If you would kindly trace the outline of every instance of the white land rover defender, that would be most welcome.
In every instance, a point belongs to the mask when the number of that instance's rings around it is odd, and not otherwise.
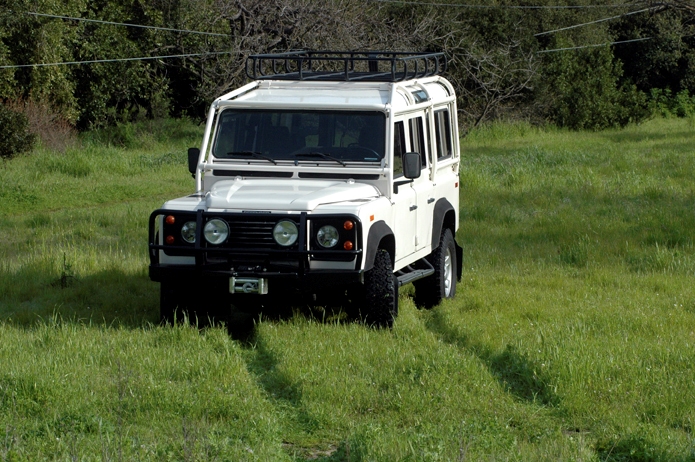
[[[303,51],[250,56],[245,69],[252,82],[215,100],[210,107],[201,148],[189,148],[189,168],[196,181],[196,193],[169,201],[152,213],[149,222],[150,278],[161,283],[161,317],[171,322],[177,310],[200,312],[228,309],[235,304],[255,304],[259,307],[286,302],[289,295],[306,296],[308,300],[330,299],[349,302],[369,325],[391,327],[398,310],[398,286],[414,282],[415,302],[429,308],[454,295],[461,272],[462,250],[455,241],[459,210],[459,146],[455,89],[440,74],[447,69],[443,53],[371,53]]]

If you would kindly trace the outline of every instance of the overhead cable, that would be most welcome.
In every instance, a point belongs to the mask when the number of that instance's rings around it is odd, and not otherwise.
[[[619,15],[601,19],[585,23],[570,26],[554,30],[538,33],[533,35],[536,37],[553,33],[572,29],[588,25],[595,24],[611,20],[644,12],[661,8],[659,7],[652,7],[630,12]]]
[[[645,37],[647,38],[642,38],[620,41],[610,42],[599,44],[588,45],[562,48],[546,50],[536,51],[537,54],[554,52],[580,49],[613,45],[635,42],[644,41],[653,39],[653,37]]]
[[[532,10],[545,9],[586,9],[609,8],[625,8],[630,5],[624,4],[600,5],[485,5],[465,4],[449,3],[427,2],[400,0],[370,0],[371,2],[380,3],[395,3],[411,5],[426,6],[454,7],[476,9],[528,9]]]
[[[73,17],[40,13],[32,12],[26,12],[27,15],[42,17],[79,21],[103,24],[123,26],[159,30],[173,32],[191,33],[192,34],[228,37],[228,34],[198,31],[183,29],[178,29],[144,25],[129,23],[123,23],[108,21]]]
[[[84,64],[103,63],[114,62],[148,60],[161,59],[200,56],[213,55],[230,54],[234,52],[229,51],[227,52],[216,52],[194,53],[174,55],[128,58],[120,58],[96,60],[78,61],[69,62],[47,63],[16,65],[6,65],[0,66],[0,69],[25,68],[32,67],[41,67],[67,65]]]

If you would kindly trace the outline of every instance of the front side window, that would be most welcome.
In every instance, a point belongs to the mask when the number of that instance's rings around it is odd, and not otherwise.
[[[427,161],[427,152],[425,146],[425,140],[424,138],[422,117],[417,117],[409,120],[411,150],[419,153],[421,157],[421,163],[423,168],[426,167]]]
[[[394,124],[393,156],[394,160],[393,165],[394,178],[397,177],[403,176],[403,168],[402,164],[403,160],[403,155],[406,151],[404,123],[400,121]]]
[[[226,109],[220,113],[212,153],[216,158],[227,159],[249,157],[265,158],[275,160],[331,160],[365,162],[380,162],[385,153],[385,114],[378,112],[293,111],[267,110],[248,110]]]

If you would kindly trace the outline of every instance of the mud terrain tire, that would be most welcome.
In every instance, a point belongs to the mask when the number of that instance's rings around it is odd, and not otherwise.
[[[364,286],[365,292],[364,305],[361,311],[365,315],[364,318],[365,323],[374,327],[383,328],[391,328],[398,313],[398,282],[393,272],[393,268],[390,255],[388,251],[381,249],[376,254],[373,268],[365,273]]]
[[[456,249],[454,239],[450,229],[446,228],[441,235],[439,245],[427,258],[434,268],[434,273],[428,277],[415,281],[415,304],[419,307],[429,309],[439,304],[444,298],[453,298],[456,292],[456,284],[457,280],[456,273]]]

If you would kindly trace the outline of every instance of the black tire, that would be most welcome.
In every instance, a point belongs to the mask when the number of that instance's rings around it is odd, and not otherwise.
[[[443,299],[448,298],[454,298],[456,291],[456,286],[457,278],[456,274],[457,262],[456,249],[454,239],[451,230],[446,227],[441,234],[439,245],[427,258],[434,268],[434,273],[428,277],[415,281],[415,304],[419,307],[428,309],[440,304]]]
[[[160,324],[173,324],[176,322],[181,322],[183,318],[183,313],[188,309],[179,290],[176,289],[177,284],[171,281],[162,281],[160,284]]]
[[[182,323],[186,318],[190,324],[202,327],[221,322],[227,322],[230,312],[228,298],[219,291],[212,290],[205,300],[194,300],[192,292],[181,290],[181,287],[190,287],[196,285],[191,281],[186,282],[180,281],[163,281],[160,285],[160,324],[169,324]]]
[[[364,282],[364,304],[361,310],[365,322],[369,325],[381,328],[391,328],[398,313],[398,283],[393,271],[393,266],[388,251],[381,249],[376,254],[373,268],[365,273]]]

